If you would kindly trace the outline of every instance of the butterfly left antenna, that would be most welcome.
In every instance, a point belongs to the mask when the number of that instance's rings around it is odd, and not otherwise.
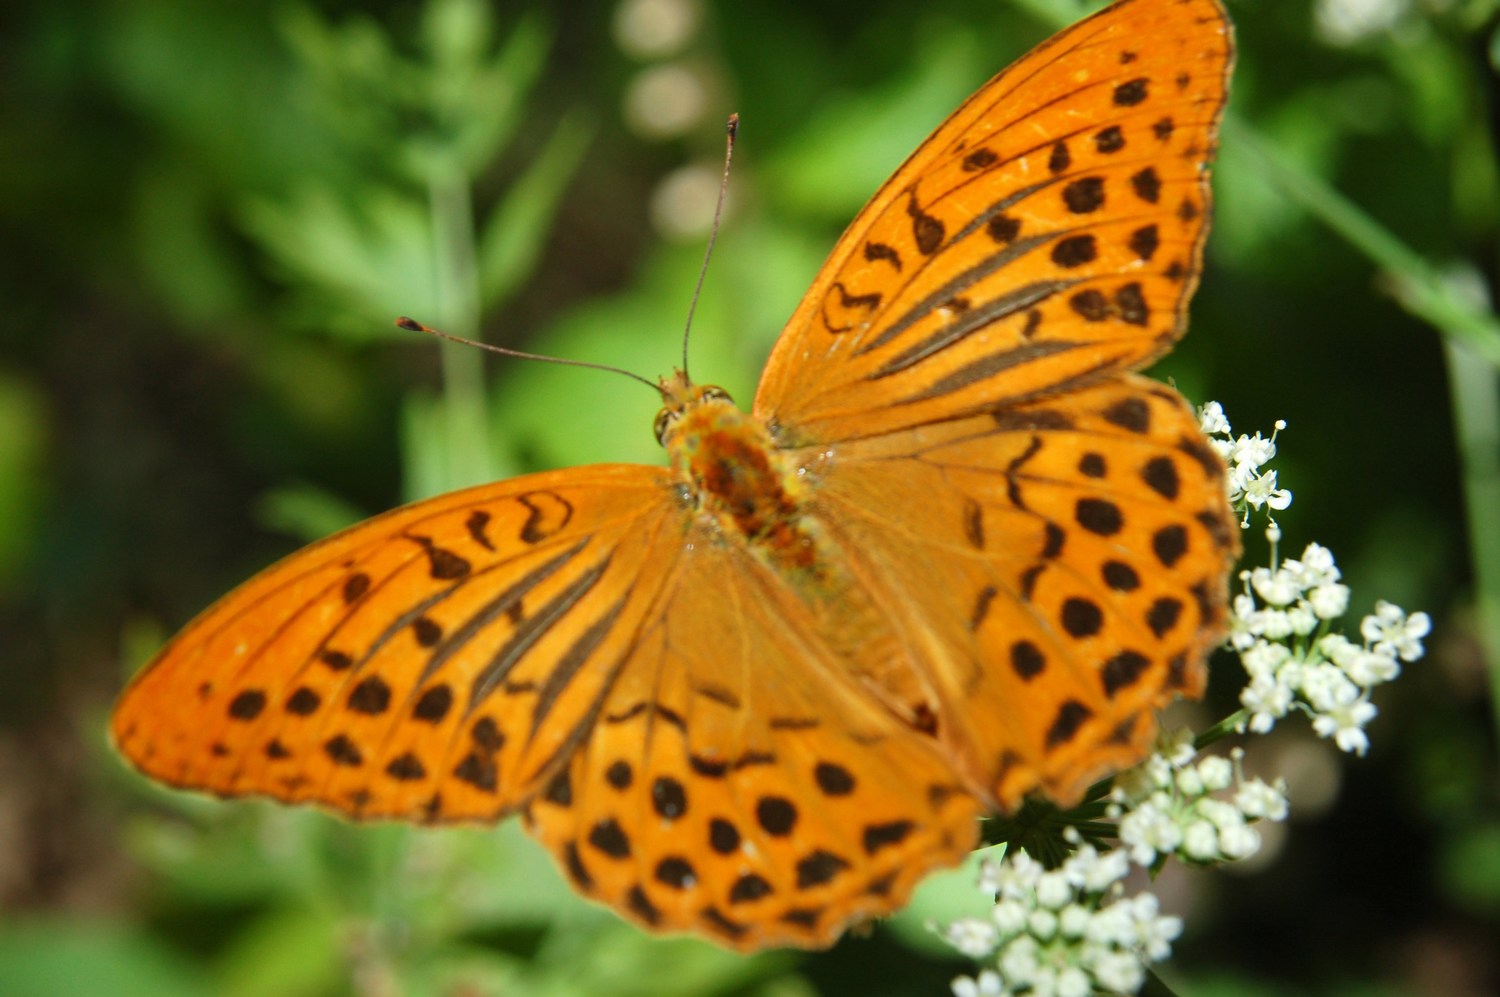
[[[403,329],[425,333],[436,337],[510,357],[599,370],[620,374],[645,384],[665,400],[665,393],[660,385],[630,371],[608,365],[578,360],[554,357],[510,349],[450,334],[426,325],[406,316],[396,318],[395,324]]]
[[[694,315],[701,292],[719,228],[725,203],[734,145],[739,122],[738,113],[729,116],[726,126],[726,149],[722,176],[714,214],[703,261],[691,300],[683,337],[682,362],[683,375],[687,378],[688,366],[688,344]]]

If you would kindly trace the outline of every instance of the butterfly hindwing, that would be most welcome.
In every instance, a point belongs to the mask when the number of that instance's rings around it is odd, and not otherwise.
[[[859,578],[901,630],[903,643],[929,649],[915,664],[932,694],[940,733],[968,777],[1007,810],[1036,788],[1063,804],[1074,803],[1092,780],[1139,760],[1155,731],[1154,710],[1180,695],[1202,695],[1205,657],[1225,631],[1226,574],[1238,551],[1237,530],[1226,505],[1222,461],[1202,440],[1192,411],[1173,390],[1134,374],[1029,405],[846,444],[818,490],[818,511],[838,528],[842,548],[858,552]]]
[[[826,946],[851,922],[888,912],[904,903],[914,885],[933,868],[954,864],[976,844],[978,806],[937,744],[913,732],[850,672],[827,615],[805,589],[769,570],[741,547],[718,543],[705,528],[688,538],[692,548],[609,691],[592,735],[573,756],[564,788],[542,794],[527,809],[529,824],[579,890],[655,930],[693,931],[744,951],[775,945]],[[827,597],[844,603],[847,594],[832,577],[825,579]]]

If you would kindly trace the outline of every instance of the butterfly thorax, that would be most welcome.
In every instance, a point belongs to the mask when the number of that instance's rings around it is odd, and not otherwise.
[[[674,467],[701,514],[714,518],[723,535],[739,538],[752,553],[776,572],[809,608],[808,618],[825,648],[908,725],[925,731],[932,710],[886,619],[865,590],[855,583],[847,552],[837,548],[819,518],[809,511],[811,483],[789,451],[776,445],[764,421],[737,408],[721,388],[678,387],[688,393],[677,410],[671,409],[663,436]]]
[[[679,380],[662,382],[668,399],[658,426],[663,443],[671,455],[673,467],[700,512],[714,519],[724,533],[739,536],[776,569],[802,574],[817,571],[818,555],[814,525],[803,515],[799,480],[784,451],[776,447],[763,421],[737,408],[726,392],[717,387],[688,385],[679,374]]]

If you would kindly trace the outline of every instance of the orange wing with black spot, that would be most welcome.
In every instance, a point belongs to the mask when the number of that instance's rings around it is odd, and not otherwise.
[[[1028,401],[1091,384],[1159,358],[1184,331],[1186,303],[1198,280],[1209,211],[1208,165],[1214,151],[1232,57],[1229,25],[1217,0],[1123,0],[1045,42],[973,95],[917,149],[850,225],[776,344],[755,400],[755,412],[770,420],[789,444],[844,441]]]
[[[356,817],[394,817],[429,822],[499,818],[532,796],[588,734],[616,672],[677,562],[669,553],[683,536],[685,517],[673,500],[665,469],[608,465],[536,475],[453,493],[386,513],[307,548],[251,580],[199,616],[128,686],[114,712],[115,744],[145,773],[166,783],[228,796],[256,795],[324,805]]]

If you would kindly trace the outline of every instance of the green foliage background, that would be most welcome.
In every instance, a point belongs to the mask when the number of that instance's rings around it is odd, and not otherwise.
[[[693,940],[651,940],[573,896],[516,827],[438,832],[348,825],[316,813],[200,799],[147,787],[110,753],[104,734],[110,701],[128,674],[193,613],[277,555],[354,518],[464,483],[590,460],[655,460],[652,396],[624,378],[484,357],[393,329],[399,313],[510,346],[664,373],[674,366],[702,238],[664,239],[647,210],[660,181],[686,162],[717,163],[724,114],[742,113],[732,204],[695,323],[693,371],[748,401],[765,352],[840,229],[905,153],[974,87],[1083,8],[1065,0],[705,3],[700,27],[672,58],[708,82],[704,113],[676,138],[651,140],[626,126],[621,97],[654,62],[624,53],[612,33],[615,3],[486,4],[478,0],[224,4],[201,0],[19,0],[0,12],[0,521],[0,994],[940,994],[966,965],[925,934],[921,922],[965,903],[962,873],[925,890],[915,911],[826,953],[735,957]],[[1289,554],[1315,539],[1336,552],[1362,613],[1380,596],[1435,615],[1430,655],[1381,696],[1370,758],[1338,758],[1295,721],[1251,755],[1293,777],[1293,822],[1273,861],[1250,873],[1164,877],[1157,888],[1190,925],[1164,975],[1181,994],[1463,994],[1500,990],[1500,814],[1492,701],[1500,642],[1500,407],[1497,400],[1497,79],[1497,0],[1411,0],[1392,28],[1338,43],[1317,32],[1309,0],[1231,0],[1241,51],[1217,179],[1217,219],[1189,338],[1159,370],[1199,401],[1218,397],[1241,432],[1288,420],[1279,468],[1298,500],[1282,519]],[[1225,659],[1215,677],[1210,717],[1232,709],[1237,666]]]

